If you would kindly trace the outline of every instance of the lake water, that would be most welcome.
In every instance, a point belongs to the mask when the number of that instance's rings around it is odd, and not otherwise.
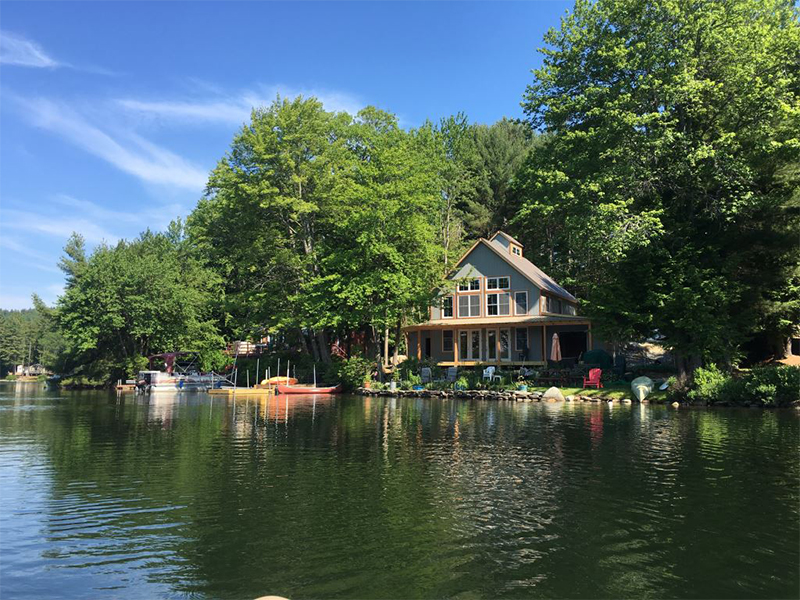
[[[271,593],[293,598],[602,598],[796,598],[800,592],[800,460],[800,419],[796,411],[694,410],[601,404],[521,404],[471,401],[367,398],[363,397],[227,399],[199,394],[150,398],[94,392],[49,392],[21,384],[0,386],[0,598],[152,598],[156,597],[251,598]]]

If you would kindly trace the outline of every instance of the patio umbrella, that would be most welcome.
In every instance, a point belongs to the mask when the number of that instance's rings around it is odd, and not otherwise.
[[[557,362],[561,361],[562,357],[559,338],[558,334],[554,332],[552,339],[552,343],[550,359],[553,361]]]

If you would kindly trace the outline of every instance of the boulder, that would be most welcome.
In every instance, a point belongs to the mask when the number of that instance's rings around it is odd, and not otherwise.
[[[576,397],[573,395],[568,395],[564,398],[567,402],[571,402],[575,401]]]
[[[542,395],[542,399],[548,401],[566,401],[560,389],[556,387],[551,387]]]

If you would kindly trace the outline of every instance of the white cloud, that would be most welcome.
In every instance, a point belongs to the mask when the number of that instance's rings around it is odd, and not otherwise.
[[[204,188],[207,178],[207,172],[176,154],[158,146],[131,132],[120,134],[116,137],[91,124],[83,117],[67,107],[45,99],[23,100],[27,113],[37,126],[55,133],[61,136],[71,143],[148,183],[160,184],[198,191]]]
[[[4,31],[0,32],[0,63],[10,65],[31,67],[38,68],[56,68],[60,66],[68,66],[61,64],[48,55],[40,45],[21,36]]]
[[[5,228],[31,233],[45,234],[66,240],[74,232],[78,232],[89,242],[97,243],[104,242],[115,243],[119,238],[90,219],[79,217],[73,217],[61,215],[47,215],[11,209],[5,209],[0,212],[3,218]]]
[[[248,121],[253,108],[268,106],[278,97],[293,98],[299,95],[318,98],[327,110],[338,112],[343,111],[355,115],[365,104],[354,96],[343,92],[314,89],[300,89],[279,85],[274,86],[259,86],[254,90],[245,90],[233,96],[218,95],[208,98],[202,98],[171,100],[155,100],[151,101],[128,98],[117,99],[117,103],[128,111],[170,122],[185,122],[202,124],[215,123],[238,126]]]
[[[14,261],[20,264],[48,272],[57,273],[61,271],[56,267],[57,257],[34,250],[27,245],[4,234],[0,240],[0,248],[4,249],[33,260],[18,261]]]

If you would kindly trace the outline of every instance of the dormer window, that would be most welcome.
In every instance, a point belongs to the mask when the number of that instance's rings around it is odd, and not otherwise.
[[[512,244],[511,246],[510,244],[510,249],[511,253],[517,256],[522,256],[522,251],[520,247],[516,245]]]

